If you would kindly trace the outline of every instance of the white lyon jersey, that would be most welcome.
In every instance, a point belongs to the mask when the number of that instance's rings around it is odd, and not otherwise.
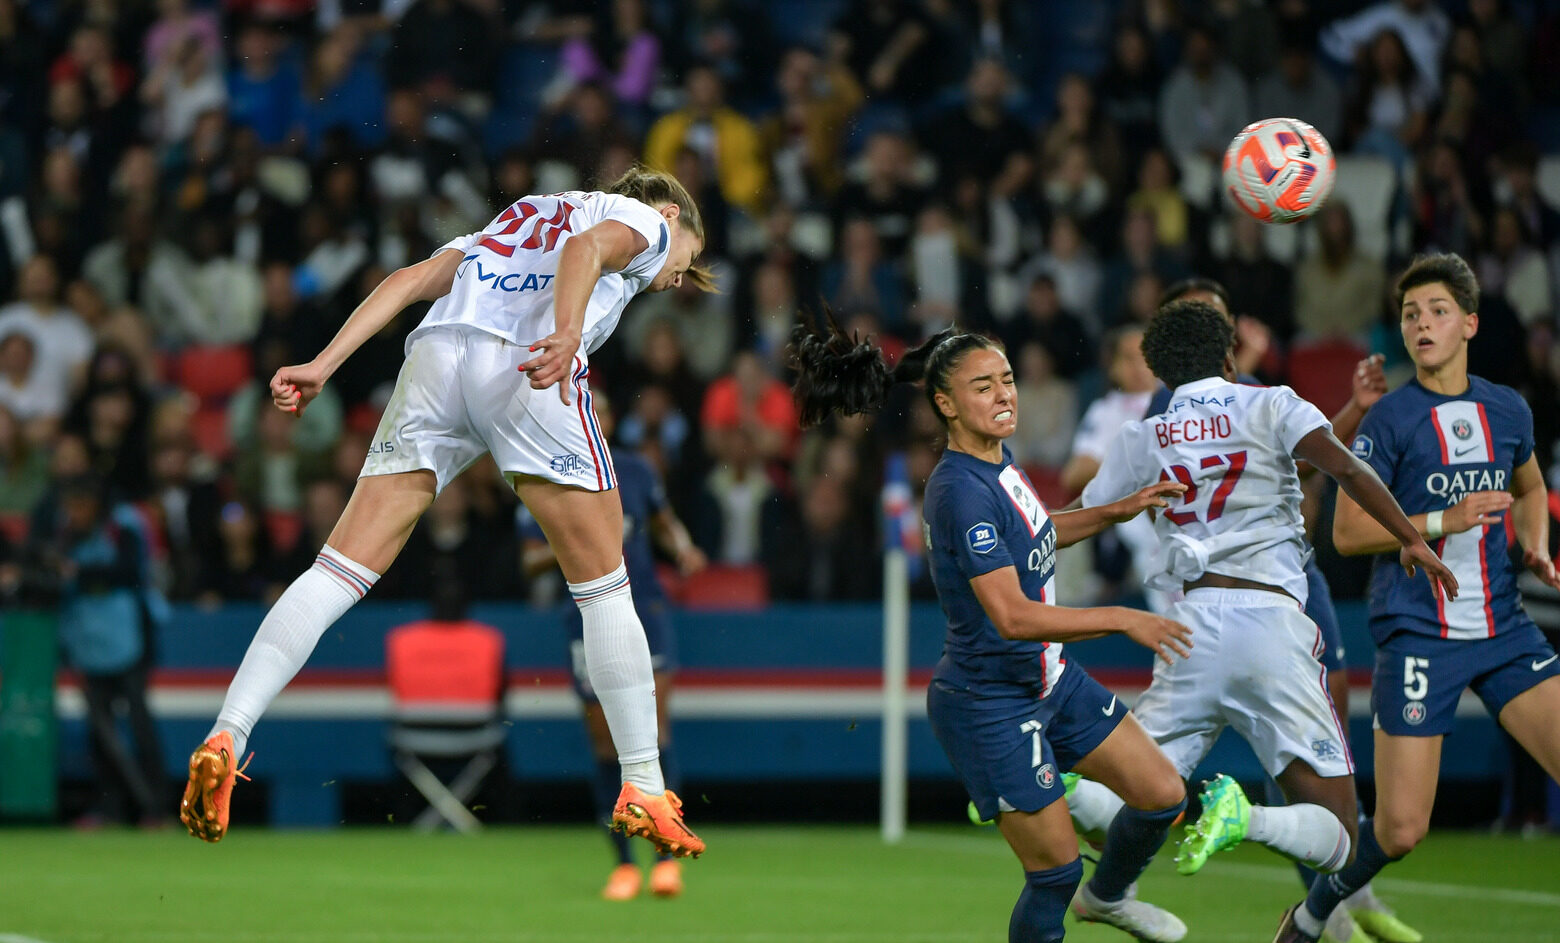
[[[588,354],[595,351],[614,329],[628,301],[646,288],[665,263],[671,239],[667,224],[658,211],[633,198],[600,192],[572,191],[549,195],[527,196],[505,209],[482,231],[454,239],[434,253],[455,249],[464,253],[449,292],[435,303],[408,339],[407,352],[416,336],[434,326],[461,325],[476,328],[522,347],[555,331],[554,286],[561,249],[570,237],[609,219],[621,222],[645,237],[648,246],[620,272],[604,272],[590,295],[581,329],[581,348]]]
[[[1107,451],[1100,471],[1083,492],[1083,505],[1091,507],[1113,502],[1158,481],[1171,480],[1187,485],[1187,490],[1156,516],[1155,529],[1160,543],[1149,585],[1169,591],[1210,572],[1280,587],[1305,605],[1308,585],[1303,570],[1308,555],[1301,506],[1302,493],[1292,452],[1305,434],[1331,426],[1319,410],[1287,388],[1239,385],[1220,378],[1208,378],[1177,387],[1164,413],[1125,424]]]

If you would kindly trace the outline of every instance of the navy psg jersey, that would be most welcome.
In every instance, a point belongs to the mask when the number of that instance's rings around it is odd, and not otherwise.
[[[1513,470],[1527,461],[1534,449],[1532,413],[1520,395],[1512,389],[1470,375],[1468,391],[1454,397],[1436,394],[1414,381],[1383,397],[1364,418],[1352,451],[1374,468],[1407,514],[1448,510],[1471,492],[1510,490]],[[1459,595],[1451,602],[1436,599],[1423,572],[1406,577],[1394,553],[1377,558],[1370,586],[1371,631],[1378,644],[1395,632],[1406,631],[1454,639],[1483,639],[1528,622],[1519,604],[1515,570],[1508,557],[1507,530],[1503,523],[1445,536],[1430,543],[1458,579]]]
[[[990,620],[970,585],[971,579],[1007,566],[1015,567],[1024,596],[1037,602],[1054,603],[1057,537],[1046,507],[1005,446],[1000,464],[990,463],[963,452],[947,449],[928,481],[922,511],[933,581],[948,624],[943,654],[968,680],[1024,683],[1038,686],[1042,696],[1052,688],[1065,667],[1060,643],[1004,639]]]

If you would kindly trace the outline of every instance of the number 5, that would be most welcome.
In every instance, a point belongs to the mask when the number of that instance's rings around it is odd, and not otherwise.
[[[1404,660],[1404,695],[1409,700],[1422,700],[1428,693],[1428,681],[1427,672],[1420,669],[1429,669],[1429,659],[1406,656]]]

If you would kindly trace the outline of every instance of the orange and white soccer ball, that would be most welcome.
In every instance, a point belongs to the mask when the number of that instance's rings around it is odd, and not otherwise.
[[[1332,147],[1314,127],[1298,119],[1270,118],[1248,125],[1231,142],[1224,156],[1222,181],[1229,198],[1242,210],[1261,221],[1272,223],[1292,223],[1312,215],[1323,205],[1331,193],[1335,182],[1336,164]]]

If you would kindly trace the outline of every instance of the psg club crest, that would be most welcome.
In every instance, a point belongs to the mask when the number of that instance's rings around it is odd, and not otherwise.
[[[1455,437],[1460,440],[1466,440],[1470,438],[1472,434],[1472,428],[1470,422],[1465,419],[1457,419],[1452,425],[1452,431]]]
[[[1422,701],[1415,700],[1405,704],[1403,711],[1404,722],[1412,726],[1417,726],[1425,720],[1427,712],[1425,705]]]
[[[1056,772],[1054,767],[1051,763],[1047,763],[1040,766],[1037,770],[1036,775],[1036,779],[1039,786],[1044,789],[1048,789],[1052,787],[1056,780]]]

